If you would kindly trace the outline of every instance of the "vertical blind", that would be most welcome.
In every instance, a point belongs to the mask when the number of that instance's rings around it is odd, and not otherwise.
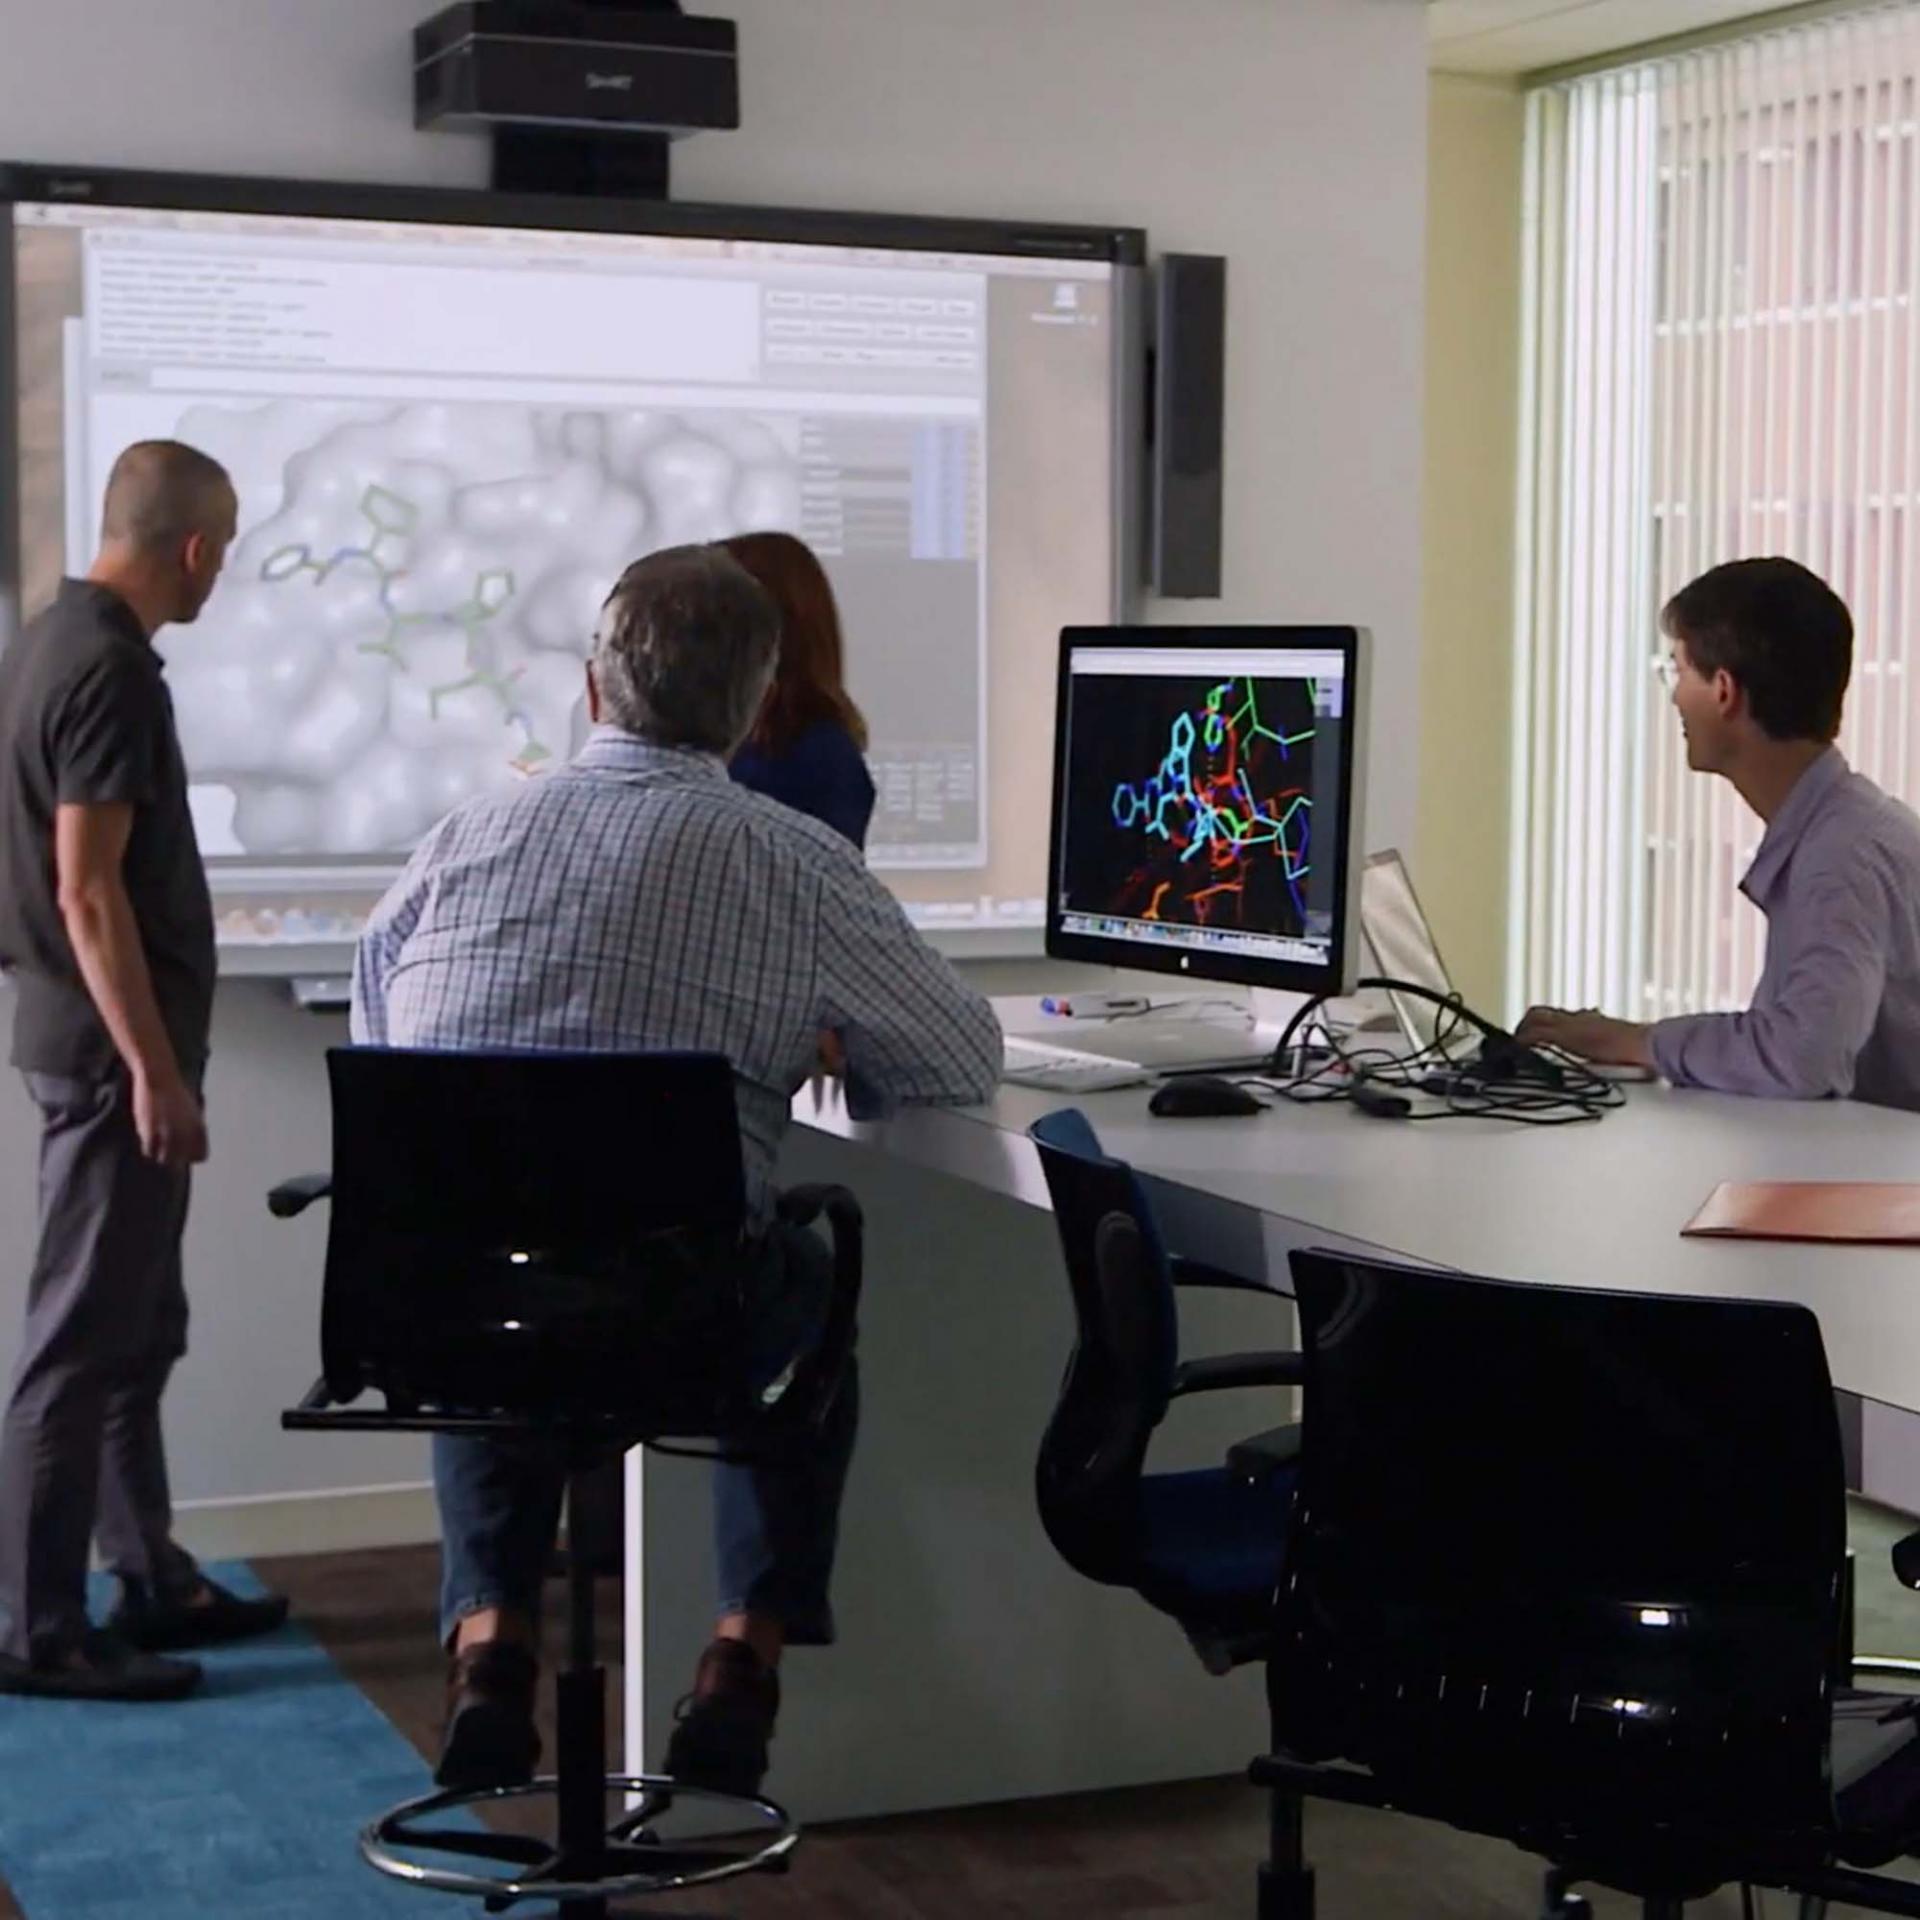
[[[1920,488],[1920,137],[1920,3],[1903,0],[1540,89],[1529,100],[1513,845],[1512,996],[1648,1019],[1744,1004],[1760,971],[1764,922],[1736,891],[1761,829],[1725,781],[1691,774],[1659,674],[1658,608],[1686,581],[1725,559],[1788,554],[1826,578],[1853,609],[1857,645],[1841,745],[1854,765],[1909,802],[1920,796],[1908,640],[1916,614],[1916,495]]]

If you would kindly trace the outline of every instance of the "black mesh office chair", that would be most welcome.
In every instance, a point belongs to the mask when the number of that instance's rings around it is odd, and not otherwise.
[[[1920,1915],[1920,1888],[1871,1873],[1920,1838],[1920,1753],[1910,1697],[1857,1691],[1835,1680],[1844,1623],[1845,1500],[1839,1435],[1817,1321],[1794,1305],[1602,1293],[1498,1283],[1327,1255],[1293,1258],[1306,1358],[1306,1424],[1269,1676],[1275,1750],[1252,1774],[1277,1792],[1380,1806],[1503,1837],[1551,1862],[1549,1910],[1580,1912],[1574,1882],[1618,1887],[1666,1917],[1726,1882],[1768,1885],[1893,1913]],[[1312,1915],[1312,1874],[1301,1857],[1284,1862],[1268,1918]]]
[[[330,1194],[320,1382],[283,1421],[294,1429],[551,1435],[569,1459],[569,1513],[590,1471],[640,1443],[724,1443],[730,1458],[780,1446],[830,1408],[851,1352],[861,1277],[860,1212],[837,1187],[796,1190],[780,1197],[781,1216],[803,1226],[825,1217],[835,1243],[831,1295],[815,1341],[783,1379],[760,1388],[747,1365],[749,1234],[731,1072],[723,1057],[697,1054],[477,1054],[337,1048],[328,1055],[333,1107],[333,1171],[288,1182],[269,1197],[283,1218]],[[592,1553],[569,1554],[569,1664],[559,1675],[556,1774],[521,1787],[437,1793],[388,1811],[362,1831],[361,1853],[375,1869],[413,1885],[485,1898],[495,1908],[526,1898],[557,1900],[567,1920],[599,1920],[609,1897],[669,1890],[783,1865],[798,1829],[774,1802],[679,1788],[660,1776],[606,1776],[604,1676],[594,1649]],[[557,1799],[555,1841],[436,1825],[448,1810],[532,1794]],[[750,1831],[746,1839],[674,1841],[661,1823],[675,1805],[722,1801]],[[488,1863],[503,1873],[421,1865],[422,1852]],[[636,1809],[608,1827],[608,1791],[638,1799]]]
[[[1076,1315],[1076,1339],[1037,1461],[1036,1490],[1042,1524],[1065,1561],[1091,1580],[1130,1588],[1180,1624],[1208,1671],[1219,1675],[1268,1651],[1275,1587],[1280,1578],[1299,1427],[1275,1427],[1232,1448],[1223,1467],[1186,1472],[1147,1472],[1150,1445],[1176,1401],[1201,1392],[1290,1386],[1302,1378],[1301,1356],[1281,1350],[1181,1359],[1177,1294],[1182,1288],[1223,1289],[1256,1294],[1286,1311],[1288,1300],[1262,1284],[1168,1252],[1142,1184],[1129,1166],[1106,1155],[1084,1114],[1068,1108],[1042,1118],[1031,1128],[1050,1193]],[[1298,1799],[1278,1794],[1273,1797],[1275,1858],[1288,1861],[1300,1851]],[[1273,1869],[1261,1868],[1263,1890]]]
[[[1276,1429],[1250,1442],[1220,1468],[1174,1473],[1146,1472],[1150,1444],[1174,1401],[1197,1393],[1295,1384],[1302,1377],[1300,1355],[1263,1351],[1181,1361],[1176,1293],[1181,1288],[1233,1289],[1289,1304],[1265,1286],[1168,1253],[1141,1184],[1130,1167],[1104,1154],[1084,1114],[1070,1108],[1044,1117],[1031,1128],[1048,1186],[1074,1303],[1076,1340],[1039,1455],[1035,1486],[1043,1525],[1061,1557],[1089,1579],[1131,1588],[1179,1622],[1209,1670],[1220,1672],[1266,1653],[1298,1429]]]

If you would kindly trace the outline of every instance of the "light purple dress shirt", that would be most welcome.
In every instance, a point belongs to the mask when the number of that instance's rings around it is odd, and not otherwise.
[[[1768,920],[1766,961],[1751,1007],[1744,1013],[1673,1018],[1652,1027],[1651,1051],[1659,1073],[1675,1085],[1772,1098],[1848,1097],[1920,1111],[1920,817],[1849,767],[1836,748],[1809,765],[1770,824],[1741,887]]]

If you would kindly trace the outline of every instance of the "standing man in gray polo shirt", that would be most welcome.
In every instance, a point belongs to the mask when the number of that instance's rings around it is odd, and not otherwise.
[[[1854,629],[1846,606],[1824,582],[1790,559],[1741,560],[1715,568],[1673,597],[1661,620],[1672,647],[1667,676],[1693,770],[1724,776],[1767,827],[1741,888],[1767,918],[1766,959],[1754,999],[1746,1011],[1679,1016],[1648,1025],[1591,1013],[1533,1009],[1517,1031],[1521,1042],[1554,1045],[1597,1062],[1652,1067],[1674,1085],[1768,1098],[1847,1097],[1920,1111],[1920,818],[1847,764],[1835,743],[1850,673]]]
[[[100,553],[86,580],[64,580],[55,601],[0,658],[0,957],[16,995],[13,1056],[43,1117],[39,1247],[28,1284],[25,1335],[0,1437],[0,1691],[96,1699],[172,1699],[198,1684],[200,1667],[161,1651],[239,1637],[279,1625],[284,1599],[241,1600],[214,1585],[174,1541],[159,1412],[164,1383],[184,1349],[187,1314],[180,1255],[191,1167],[208,1154],[201,1095],[214,983],[214,921],[187,800],[187,784],[154,631],[196,617],[212,590],[237,527],[234,488],[218,463],[177,442],[143,442],[122,453],[108,481]],[[102,1557],[123,1591],[105,1629],[91,1628],[84,1603],[88,1548],[97,1526]]]

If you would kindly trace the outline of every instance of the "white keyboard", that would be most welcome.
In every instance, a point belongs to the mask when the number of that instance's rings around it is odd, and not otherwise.
[[[1138,1065],[1059,1046],[1008,1036],[1004,1042],[1003,1080],[1016,1084],[1056,1093],[1083,1093],[1144,1083],[1151,1076]]]

